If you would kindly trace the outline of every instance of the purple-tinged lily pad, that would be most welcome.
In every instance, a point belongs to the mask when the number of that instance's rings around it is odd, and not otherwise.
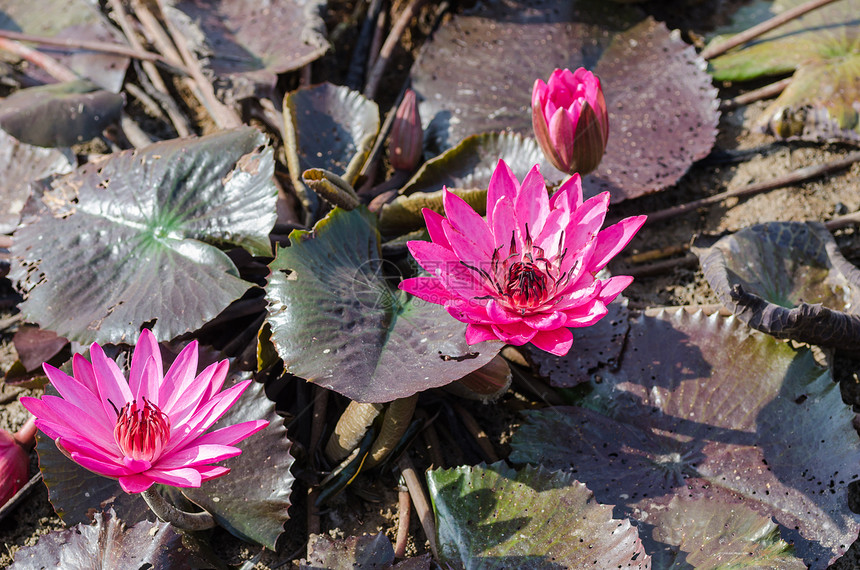
[[[104,568],[128,569],[159,568],[177,568],[190,569],[223,567],[220,562],[201,554],[194,538],[178,532],[169,523],[143,521],[127,528],[128,522],[120,518],[112,511],[96,513],[94,524],[78,524],[69,529],[52,532],[41,537],[36,545],[16,551],[14,563],[8,567],[14,570],[42,570],[48,568],[61,568],[66,570]]]
[[[860,141],[860,52],[856,49],[860,38],[860,21],[856,18],[860,10],[860,0],[842,0],[815,9],[759,37],[744,46],[710,61],[711,71],[715,79],[723,81],[741,81],[794,72],[791,83],[763,113],[758,125],[761,129],[780,138],[799,138],[809,140],[837,140]],[[805,0],[776,0],[771,8],[775,14],[799,5]],[[716,38],[715,43],[726,38]]]
[[[750,328],[734,317],[679,311],[651,316],[644,315],[633,321],[619,369],[601,369],[601,379],[582,407],[558,407],[526,414],[526,424],[513,436],[511,461],[539,463],[549,469],[564,469],[591,488],[600,502],[619,505],[617,512],[648,524],[659,524],[659,514],[676,498],[702,500],[696,515],[704,520],[706,507],[714,510],[713,519],[729,520],[725,510],[738,505],[775,520],[784,539],[793,544],[799,557],[813,568],[821,568],[846,551],[860,530],[860,518],[848,508],[847,485],[860,477],[860,438],[852,426],[853,413],[844,403],[828,369],[816,363],[812,349],[796,348]],[[679,546],[659,542],[674,532],[657,526],[657,538],[642,536],[647,551],[652,554]],[[749,542],[746,552],[759,552],[759,535],[754,533],[732,540],[733,550],[743,537]],[[683,543],[692,550],[704,549],[690,534]],[[702,551],[725,556],[714,540]],[[704,565],[717,565],[714,557]]]
[[[275,221],[276,189],[271,179],[274,165],[272,148],[265,148],[266,138],[253,128],[246,127],[202,137],[165,141],[140,150],[112,154],[52,182],[52,189],[39,197],[31,197],[33,213],[25,215],[14,237],[11,278],[17,281],[27,298],[20,308],[27,319],[74,341],[107,343],[134,342],[142,324],[154,320],[153,333],[163,341],[199,327],[241,296],[252,284],[241,280],[234,264],[226,254],[212,244],[232,243],[259,255],[271,254],[267,233]]]
[[[855,313],[860,300],[860,271],[843,257],[829,231],[820,223],[772,222],[749,227],[716,240],[706,237],[698,237],[693,249],[699,257],[705,277],[722,302],[749,326],[779,338],[785,338],[860,353],[860,316]]]
[[[0,205],[0,233],[11,233],[17,227],[23,207],[30,193],[29,182],[53,175],[61,175],[69,172],[75,167],[75,158],[68,149],[55,149],[31,145],[20,141],[4,131],[0,130]]]
[[[422,98],[421,115],[428,124],[429,145],[441,151],[476,133],[505,130],[532,135],[530,104],[533,81],[548,78],[554,68],[588,67],[601,77],[610,117],[610,137],[602,165],[583,181],[588,195],[609,189],[615,202],[662,189],[675,183],[694,161],[708,154],[715,140],[718,116],[716,91],[696,52],[662,24],[647,19],[633,26],[641,17],[636,9],[615,4],[578,1],[561,4],[551,0],[535,2],[487,1],[446,23],[426,45],[413,70],[413,86]]]
[[[321,12],[327,3],[323,0],[308,0],[301,2],[290,0],[272,0],[260,3],[243,0],[167,0],[166,15],[191,42],[193,47],[203,59],[205,72],[212,81],[220,98],[230,104],[245,98],[270,96],[275,86],[278,74],[296,70],[321,57],[329,48]]]
[[[334,570],[372,569],[377,570],[430,570],[429,555],[404,560],[396,564],[394,550],[388,538],[382,532],[375,535],[352,536],[344,539],[333,539],[323,535],[311,535],[308,558],[299,565],[302,570],[315,570],[319,569]]]
[[[490,341],[470,346],[465,341],[465,325],[451,317],[442,307],[409,296],[388,281],[386,272],[397,268],[380,258],[379,236],[374,216],[362,208],[347,212],[337,207],[310,231],[294,231],[290,234],[291,246],[278,249],[266,290],[272,341],[289,372],[361,402],[383,403],[452,382],[489,362],[501,347],[501,343]]]
[[[486,133],[468,137],[457,145],[425,163],[400,191],[401,196],[383,207],[380,214],[380,231],[387,235],[399,235],[424,227],[424,219],[421,210],[426,207],[444,215],[441,189],[445,186],[463,198],[481,214],[485,214],[487,189],[492,175],[500,160],[504,160],[520,181],[536,165],[540,166],[541,172],[549,184],[559,184],[566,176],[557,170],[547,161],[535,140],[511,133]]]
[[[87,79],[28,88],[16,92],[0,102],[0,128],[24,143],[44,147],[66,147],[88,141],[98,136],[109,125],[119,120],[124,101],[122,96],[99,88]]]
[[[574,338],[572,348],[567,355],[559,357],[535,348],[531,344],[523,347],[539,375],[549,378],[550,384],[556,387],[572,387],[589,380],[591,371],[604,364],[614,366],[619,359],[629,328],[627,301],[621,296],[608,306],[609,313],[594,325],[588,327],[570,328]]]
[[[125,39],[116,27],[109,23],[99,8],[99,3],[91,0],[0,0],[0,29],[71,41],[98,41],[126,46]],[[129,61],[129,57],[79,48],[50,46],[39,46],[40,50],[83,77],[89,79],[100,87],[117,94],[122,87]],[[40,83],[51,83],[54,78],[36,66],[30,66],[25,73]]]
[[[437,539],[440,561],[449,567],[474,569],[483,568],[651,568],[650,559],[645,553],[636,529],[628,520],[614,519],[612,506],[598,503],[589,489],[570,475],[527,466],[517,472],[501,462],[486,466],[469,466],[428,471],[427,479],[437,521]]]
[[[306,169],[315,168],[328,170],[343,178],[348,184],[354,184],[369,153],[380,126],[378,106],[361,94],[346,87],[325,83],[313,87],[295,90],[284,97],[285,153],[291,178],[306,208],[315,220],[319,212],[320,202],[316,194],[305,186],[302,180],[302,174]]]

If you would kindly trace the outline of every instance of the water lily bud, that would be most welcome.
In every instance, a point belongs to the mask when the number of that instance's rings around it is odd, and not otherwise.
[[[416,94],[409,88],[405,93],[402,101],[396,113],[392,128],[389,145],[389,155],[392,166],[398,170],[412,171],[418,166],[423,152],[423,131],[418,110]]]
[[[27,483],[29,475],[29,454],[14,436],[5,430],[0,429],[0,507],[4,504],[13,496]]]
[[[547,83],[539,79],[535,81],[532,97],[532,117],[535,136],[548,160],[558,169],[564,172],[585,174],[597,168],[605,150],[609,134],[608,113],[599,78],[587,70],[581,67],[575,71],[555,69]]]

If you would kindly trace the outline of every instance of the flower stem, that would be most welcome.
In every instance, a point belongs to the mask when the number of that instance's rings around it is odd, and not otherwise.
[[[190,531],[197,531],[209,529],[216,526],[215,520],[210,513],[205,511],[196,513],[190,513],[179,509],[167,502],[156,489],[152,486],[150,488],[142,492],[141,495],[147,504],[160,520],[171,524],[178,529]]]
[[[374,442],[369,453],[369,455],[364,468],[368,469],[377,465],[388,456],[398,443],[410,425],[416,406],[418,393],[408,397],[395,400],[390,403],[386,410],[379,436]]]

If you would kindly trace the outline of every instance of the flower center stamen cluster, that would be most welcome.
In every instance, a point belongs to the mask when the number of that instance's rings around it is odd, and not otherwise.
[[[114,438],[120,449],[125,456],[136,460],[149,461],[159,457],[170,434],[170,418],[155,405],[144,398],[143,405],[139,407],[136,401],[127,404],[121,409],[117,411],[117,421],[114,430]]]

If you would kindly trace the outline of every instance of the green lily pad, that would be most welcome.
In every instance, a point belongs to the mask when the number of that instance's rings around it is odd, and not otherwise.
[[[673,501],[697,500],[696,518],[729,522],[736,505],[776,520],[783,540],[794,544],[798,557],[813,568],[821,568],[846,551],[860,530],[860,518],[848,508],[847,485],[860,477],[860,438],[852,426],[853,412],[844,403],[828,369],[817,364],[811,349],[794,347],[747,327],[735,317],[706,316],[700,311],[690,316],[684,309],[651,317],[644,315],[633,321],[619,369],[602,368],[584,407],[555,408],[526,414],[526,424],[513,436],[511,461],[539,463],[549,469],[564,469],[592,489],[600,502],[618,505],[616,512],[654,526],[654,536],[641,537],[649,555],[668,551],[678,557],[711,554],[701,565],[715,567],[745,542],[742,552],[762,554],[761,534],[753,524],[746,533],[735,534],[727,551],[705,534],[691,531],[679,539],[673,517],[661,515]],[[783,567],[779,560],[792,556],[780,545],[777,558],[764,566]]]
[[[750,227],[716,240],[706,237],[697,237],[693,250],[699,257],[705,277],[724,304],[750,326],[779,338],[786,338],[860,353],[860,316],[855,313],[860,300],[860,271],[842,256],[832,236],[823,224],[810,222],[806,223],[771,222]]]
[[[55,149],[36,146],[21,142],[0,129],[0,183],[0,233],[11,233],[17,227],[23,207],[30,193],[30,182],[53,175],[61,175],[69,172],[75,167],[75,158],[69,149]]]
[[[90,0],[0,0],[0,29],[69,41],[73,45],[81,41],[97,41],[122,45],[127,45],[124,36],[103,14],[98,3]],[[129,61],[127,56],[105,53],[74,47],[45,46],[41,48],[49,52],[50,56],[82,77],[89,79],[99,87],[118,94],[122,88]],[[25,66],[23,72],[38,84],[55,82],[54,78],[36,65]]]
[[[560,4],[556,0],[524,1],[487,0],[445,23],[425,45],[412,71],[413,88],[422,98],[420,113],[427,126],[427,146],[441,151],[476,133],[503,131],[532,135],[530,104],[533,84],[539,78],[546,80],[555,68],[587,67],[601,78],[609,113],[610,135],[603,161],[597,171],[584,178],[584,189],[589,196],[608,189],[614,202],[660,190],[676,183],[693,162],[708,154],[716,138],[718,95],[695,50],[661,24],[643,17],[635,7],[582,0]]]
[[[795,138],[830,141],[835,140],[860,141],[860,63],[860,52],[857,48],[860,37],[860,21],[856,18],[860,10],[860,0],[841,0],[813,10],[765,34],[743,46],[711,60],[710,67],[715,79],[723,81],[743,81],[766,76],[794,73],[791,83],[763,113],[758,125],[764,130],[780,138]],[[775,14],[799,5],[805,0],[776,0],[770,10]],[[715,43],[726,38],[716,38]]]
[[[272,182],[273,152],[264,146],[266,138],[253,128],[247,127],[212,135],[157,143],[145,149],[114,154],[97,163],[90,163],[51,183],[52,190],[32,199],[33,213],[25,216],[15,235],[11,275],[26,295],[21,310],[27,319],[74,341],[107,343],[134,342],[143,323],[155,320],[153,332],[161,341],[198,328],[242,295],[252,285],[240,279],[232,261],[214,245],[226,243],[242,246],[258,255],[271,254],[267,234],[275,220],[276,190]]]
[[[470,346],[465,343],[465,325],[451,317],[441,306],[425,302],[407,295],[385,279],[389,269],[399,281],[396,267],[380,258],[379,236],[374,217],[364,208],[348,211],[336,208],[310,232],[296,230],[290,234],[291,247],[278,249],[275,260],[270,264],[271,274],[266,290],[272,341],[289,372],[361,402],[382,403],[453,382],[489,362],[501,347],[501,343],[487,342]]]
[[[306,187],[302,180],[302,174],[306,169],[315,168],[328,170],[341,177],[350,184],[354,184],[370,150],[379,128],[379,113],[377,105],[359,93],[345,87],[325,83],[312,87],[293,91],[284,97],[285,152],[291,178],[295,188],[299,190],[302,200],[312,219],[318,219],[320,202],[316,194]]]
[[[107,126],[119,120],[124,103],[123,96],[100,89],[93,83],[87,80],[78,80],[70,82],[27,88],[14,93],[0,102],[0,128],[24,143],[45,147],[66,147],[88,141],[100,135]]]
[[[129,527],[112,511],[96,513],[94,524],[78,524],[69,529],[51,532],[41,537],[36,545],[23,548],[16,553],[14,563],[8,567],[15,570],[41,570],[47,568],[77,569],[90,568],[173,568],[199,569],[223,567],[219,561],[202,555],[194,538],[178,532],[169,523],[143,521]]]
[[[263,3],[248,3],[242,0],[220,0],[203,2],[199,0],[169,0],[165,14],[191,42],[192,48],[204,57],[204,72],[210,76],[220,97],[231,104],[248,97],[268,97],[276,84],[278,74],[296,70],[322,56],[329,46],[325,36],[325,23],[320,15],[326,3],[322,0],[296,2],[289,0],[274,0]]]
[[[448,567],[469,569],[490,568],[650,568],[650,559],[645,553],[636,529],[629,521],[614,519],[612,506],[599,504],[586,486],[567,474],[527,466],[517,472],[501,462],[486,466],[469,466],[428,471],[427,479],[437,521],[437,539],[440,561]]]

